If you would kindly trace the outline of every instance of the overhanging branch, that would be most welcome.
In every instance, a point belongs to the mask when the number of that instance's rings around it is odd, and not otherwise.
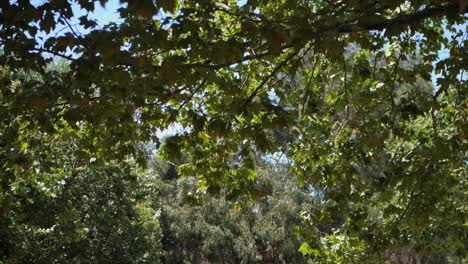
[[[449,4],[442,5],[434,7],[428,7],[424,9],[410,14],[406,14],[398,16],[392,19],[386,19],[380,22],[376,23],[372,23],[364,25],[363,24],[355,23],[345,24],[338,27],[338,32],[343,33],[359,32],[360,31],[382,30],[393,24],[404,25],[408,25],[423,21],[428,18],[435,17],[440,17],[445,15],[452,10],[459,10],[459,1],[464,1],[462,0],[456,0]],[[460,14],[465,14],[468,10],[466,7],[464,10],[460,10]]]

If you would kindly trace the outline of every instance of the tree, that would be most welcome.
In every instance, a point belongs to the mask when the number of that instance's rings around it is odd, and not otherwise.
[[[159,222],[159,206],[146,198],[143,181],[137,181],[132,165],[112,164],[101,166],[90,165],[86,166],[67,167],[68,163],[60,163],[66,167],[60,170],[54,167],[54,173],[38,172],[33,179],[19,178],[14,183],[12,205],[1,215],[0,244],[0,259],[6,263],[65,263],[158,263],[162,254],[161,243],[161,230]],[[54,154],[67,160],[71,158],[61,156],[67,154],[67,147],[73,147],[65,144],[65,148],[61,148]]]
[[[466,238],[466,229],[463,225],[465,212],[463,204],[462,183],[466,177],[463,146],[466,142],[460,138],[462,131],[456,122],[452,123],[448,121],[462,117],[461,110],[454,110],[458,95],[455,87],[450,88],[445,96],[434,94],[431,85],[419,79],[412,85],[396,85],[391,87],[395,95],[395,104],[386,104],[388,92],[380,83],[377,75],[375,83],[363,84],[368,89],[356,90],[349,93],[347,107],[340,107],[341,102],[332,83],[322,81],[313,83],[314,77],[307,79],[304,88],[317,90],[320,99],[310,97],[309,102],[314,108],[302,115],[309,125],[301,134],[302,138],[292,147],[291,154],[296,162],[293,168],[302,180],[313,185],[321,194],[325,205],[320,210],[314,209],[303,216],[305,224],[302,234],[310,240],[301,247],[301,251],[314,257],[321,262],[366,262],[373,263],[389,256],[399,259],[448,262],[454,255],[464,257],[465,246],[461,242]],[[349,84],[363,81],[361,75],[356,75],[355,71],[372,73],[372,59],[366,58],[367,54],[357,53],[348,69]],[[307,94],[299,90],[299,95]],[[310,116],[316,117],[309,122]]]
[[[142,176],[133,160],[119,161],[98,158],[80,147],[80,141],[87,137],[89,130],[83,126],[76,130],[70,129],[59,122],[52,124],[40,115],[23,116],[10,113],[0,129],[2,147],[0,152],[2,169],[2,187],[0,191],[0,263],[103,263],[111,262],[120,263],[159,263],[159,259],[162,254],[158,204],[148,200],[144,191],[148,184],[137,178]],[[46,78],[53,78],[58,86],[61,82],[60,75],[67,70],[67,64],[60,63],[49,65],[46,72],[42,74],[25,70],[15,73],[16,80],[7,88],[18,89],[23,85],[44,83]],[[43,100],[32,95],[34,87],[24,87],[23,95],[31,100],[24,104],[31,103],[34,109]],[[9,109],[9,105],[3,105],[2,112],[6,114]],[[61,109],[55,109],[43,114],[49,114]],[[19,136],[18,141],[7,139]]]
[[[333,223],[335,230],[327,233],[324,245],[334,245],[341,241],[347,251],[314,251],[312,243],[305,244],[302,251],[320,259],[350,261],[372,255],[379,257],[390,246],[400,247],[399,230],[420,238],[431,236],[433,227],[450,227],[457,242],[463,239],[466,230],[461,223],[467,207],[460,204],[463,199],[462,185],[466,179],[466,94],[464,72],[466,68],[466,1],[401,0],[383,1],[248,1],[242,5],[237,1],[154,1],[146,0],[126,1],[120,11],[122,23],[111,23],[100,29],[87,15],[77,18],[87,33],[81,34],[70,23],[73,14],[70,2],[63,0],[34,5],[27,0],[1,2],[0,38],[2,70],[0,85],[2,126],[1,139],[2,211],[7,211],[15,180],[35,176],[35,167],[53,168],[52,159],[43,148],[52,137],[71,137],[77,139],[77,150],[83,160],[123,160],[132,157],[144,166],[144,158],[136,143],[159,142],[155,132],[176,123],[185,129],[164,142],[161,153],[167,159],[180,160],[183,154],[191,157],[190,162],[179,166],[179,173],[196,177],[202,190],[213,193],[228,192],[228,197],[255,196],[255,153],[275,153],[279,149],[273,140],[275,132],[285,128],[296,135],[293,145],[285,151],[300,182],[312,184],[330,206],[322,213],[313,214],[315,222]],[[398,87],[413,84],[416,80],[429,81],[433,70],[441,76],[436,80],[439,88],[421,101],[405,99]],[[44,57],[45,52],[71,61],[67,72],[46,71],[46,66],[53,58]],[[38,41],[40,31],[49,32],[59,26],[69,28],[65,33],[47,37],[43,44]],[[94,9],[94,1],[80,0],[76,4],[88,12]],[[40,74],[41,80],[17,79],[21,72]],[[449,56],[436,62],[440,49],[447,49]],[[420,59],[410,67],[405,64],[416,55]],[[449,218],[454,218],[454,226],[447,225]],[[405,241],[413,247],[416,241]]]
[[[294,179],[290,177],[287,167],[282,164],[273,165],[268,163],[260,165],[257,169],[259,174],[255,181],[255,189],[262,193],[262,197],[256,200],[242,199],[230,200],[225,194],[215,195],[204,195],[197,185],[197,181],[194,177],[176,178],[169,179],[164,176],[171,167],[157,159],[153,159],[146,176],[148,180],[154,182],[157,191],[153,192],[154,199],[160,201],[162,207],[161,224],[163,231],[162,245],[165,251],[164,258],[164,263],[307,263],[307,259],[298,250],[302,240],[295,235],[295,227],[301,223],[300,212],[313,206],[313,198],[306,187],[300,187]]]

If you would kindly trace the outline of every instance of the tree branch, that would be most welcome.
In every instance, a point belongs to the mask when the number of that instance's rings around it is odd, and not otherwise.
[[[376,30],[380,31],[393,24],[408,25],[419,22],[431,17],[438,17],[446,15],[450,10],[455,10],[459,9],[459,0],[455,0],[450,4],[442,5],[434,7],[428,7],[422,10],[409,14],[401,15],[392,19],[386,19],[380,22],[363,25],[358,23],[346,24],[342,25],[338,27],[338,32],[345,33],[364,31]],[[463,14],[468,11],[467,9],[459,11]]]
[[[48,53],[51,54],[55,56],[61,57],[68,60],[73,61],[77,61],[77,59],[73,58],[73,57],[62,54],[61,53],[50,50],[45,49],[41,48],[34,48],[30,50],[33,51]]]
[[[193,92],[189,97],[187,100],[183,101],[183,103],[178,107],[177,112],[179,112],[183,106],[185,106],[195,95],[199,90],[203,87],[207,80],[205,78],[196,88]]]
[[[286,59],[279,63],[269,75],[261,81],[261,82],[255,89],[247,99],[243,105],[242,108],[244,112],[246,106],[249,104],[258,93],[265,84],[274,76],[275,76],[278,71],[282,68],[293,58],[298,54],[297,50],[296,52],[291,53]]]
[[[381,31],[393,24],[408,25],[419,22],[431,17],[438,17],[446,15],[448,11],[459,8],[458,3],[461,0],[457,0],[452,2],[454,3],[432,7],[428,7],[422,10],[409,14],[400,15],[392,19],[385,19],[381,22],[368,24],[365,25],[350,21],[344,21],[343,24],[334,25],[330,27],[319,29],[315,28],[311,34],[315,37],[319,36],[328,31],[336,31],[339,33],[346,33],[367,31],[376,30]],[[221,64],[213,64],[209,61],[198,63],[192,63],[184,64],[181,66],[192,68],[207,68],[216,70],[236,64],[251,60],[258,59],[271,55],[270,51],[266,51],[261,53],[252,55],[248,55],[234,61]],[[294,46],[294,41],[279,48],[281,51]],[[459,12],[463,14],[467,12],[468,10],[466,9]]]

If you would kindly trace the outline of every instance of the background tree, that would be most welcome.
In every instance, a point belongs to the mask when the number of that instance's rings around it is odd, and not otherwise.
[[[116,163],[96,164],[95,159],[83,164],[81,159],[74,156],[73,149],[77,146],[70,142],[53,142],[49,154],[56,158],[46,171],[41,171],[42,167],[37,167],[34,177],[15,177],[10,191],[2,194],[3,201],[9,202],[8,208],[2,207],[0,237],[0,259],[7,263],[61,263],[65,262],[76,263],[158,263],[162,252],[160,241],[162,235],[159,220],[160,207],[146,198],[142,181],[136,179],[140,177],[134,165],[126,163]]]
[[[300,188],[293,179],[289,177],[287,169],[282,165],[273,166],[266,164],[259,167],[259,176],[254,184],[256,189],[264,195],[258,200],[252,200],[244,199],[233,201],[227,198],[226,194],[212,196],[203,194],[194,177],[163,179],[169,166],[155,159],[148,174],[160,189],[156,194],[162,205],[161,224],[163,231],[162,245],[165,251],[164,263],[306,263],[306,259],[298,250],[302,241],[295,236],[295,226],[301,223],[300,212],[311,206],[312,197],[305,188]]]

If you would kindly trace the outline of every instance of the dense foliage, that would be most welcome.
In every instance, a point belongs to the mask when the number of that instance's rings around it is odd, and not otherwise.
[[[161,191],[162,205],[161,224],[163,231],[162,244],[166,254],[164,258],[165,263],[306,263],[306,259],[298,250],[302,242],[295,234],[295,228],[301,221],[300,212],[310,208],[314,202],[307,189],[298,187],[296,182],[290,178],[284,165],[273,166],[265,164],[258,169],[259,174],[255,187],[264,193],[264,197],[256,201],[229,201],[224,194],[213,196],[201,197],[199,193],[196,179],[192,177],[167,179],[157,186],[164,186]]]
[[[466,197],[468,112],[466,76],[467,58],[466,0],[269,1],[147,0],[121,1],[120,20],[102,26],[91,17],[96,4],[106,5],[107,0],[45,1],[10,0],[0,2],[0,255],[8,264],[32,261],[65,263],[134,262],[252,262],[269,259],[274,262],[373,263],[390,260],[406,264],[410,261],[443,262],[466,260],[468,230]],[[173,163],[169,179],[163,179],[146,166],[155,152]],[[163,141],[158,131],[175,126],[183,128]],[[265,174],[263,166],[272,166],[277,157],[283,165]],[[271,174],[277,181],[267,182]]]

